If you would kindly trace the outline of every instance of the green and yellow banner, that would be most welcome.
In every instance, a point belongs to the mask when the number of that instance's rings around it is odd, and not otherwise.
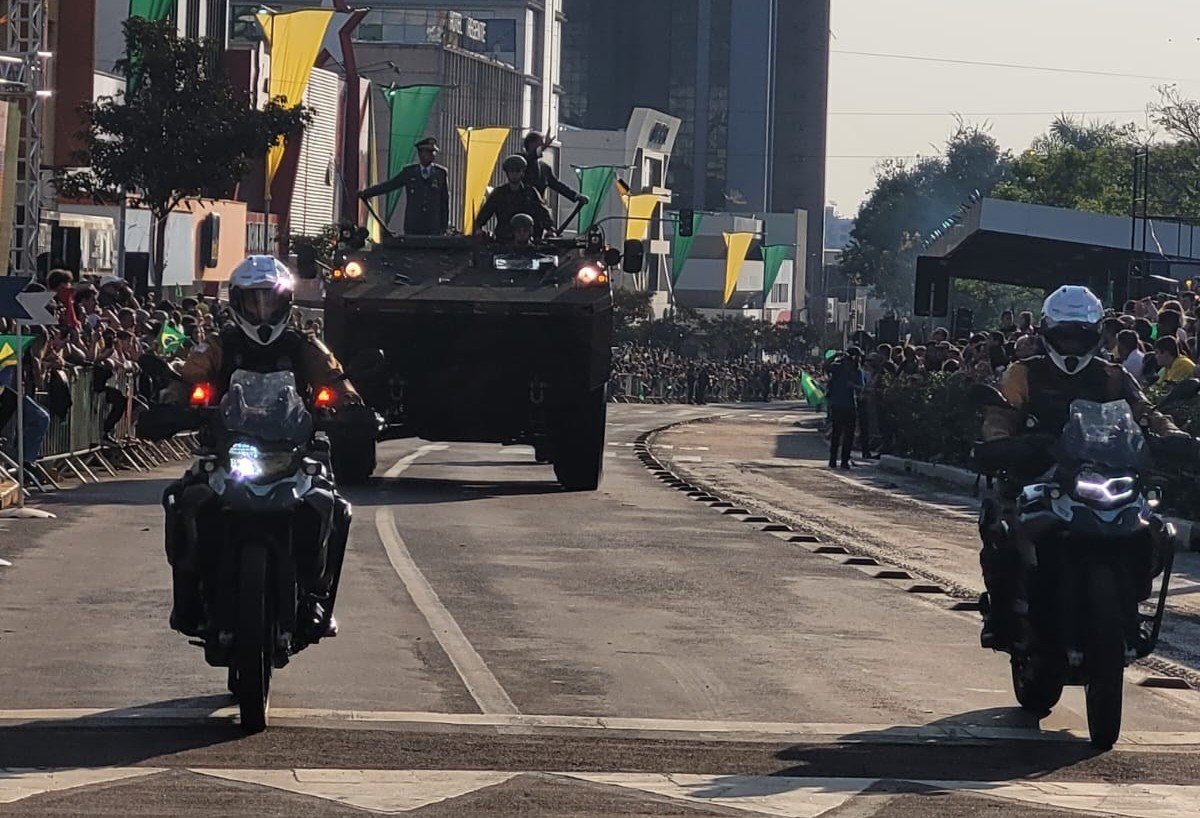
[[[702,219],[702,213],[694,212],[692,216],[692,236],[681,236],[679,228],[680,221],[676,220],[675,234],[672,240],[671,255],[671,284],[673,288],[677,285],[694,243],[695,235],[699,230]]]
[[[259,11],[256,16],[269,46],[270,60],[268,95],[270,99],[279,99],[286,108],[301,104],[311,72],[322,45],[328,24],[334,14],[334,10],[314,9],[303,9],[295,11],[283,12]],[[282,161],[286,145],[281,141],[270,149],[267,156],[267,180],[269,185]]]
[[[625,197],[628,220],[627,224],[626,241],[632,240],[645,241],[649,231],[650,219],[660,201],[659,195],[652,194],[638,194]]]
[[[166,20],[175,9],[176,0],[130,0],[128,17],[137,17],[156,22]]]
[[[459,127],[458,132],[466,154],[466,164],[463,233],[469,235],[474,231],[475,216],[485,200],[488,184],[493,175],[496,164],[508,138],[510,129],[506,127],[498,127],[477,129]]]
[[[723,305],[727,305],[731,299],[737,285],[741,269],[750,246],[754,239],[756,234],[751,232],[725,232],[723,235],[727,251],[725,283]]]
[[[764,305],[769,297],[770,293],[776,282],[783,262],[787,256],[790,248],[788,245],[767,245],[762,247],[763,263],[763,293]]]
[[[415,142],[425,134],[433,107],[441,91],[441,85],[417,85],[405,87],[384,89],[383,93],[390,110],[390,121],[388,155],[388,178],[394,177],[406,166],[412,163],[416,152]],[[395,190],[387,193],[385,218],[390,222],[400,200],[402,190]]]
[[[826,399],[825,392],[815,380],[806,372],[801,372],[800,381],[801,390],[809,406],[815,409],[820,409],[824,407]]]
[[[589,198],[589,203],[580,208],[577,232],[581,234],[586,232],[593,226],[607,196],[613,187],[616,177],[616,169],[612,166],[574,167],[579,183],[579,193]]]

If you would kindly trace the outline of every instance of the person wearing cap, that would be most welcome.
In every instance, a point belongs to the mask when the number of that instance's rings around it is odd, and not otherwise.
[[[546,231],[555,229],[553,218],[535,189],[525,181],[526,161],[521,155],[511,155],[504,160],[502,166],[509,183],[496,188],[486,199],[475,217],[475,231],[480,232],[494,216],[496,220],[495,239],[501,242],[513,242],[512,220],[517,214],[524,213],[531,217],[534,223],[534,238],[540,238]]]
[[[449,228],[449,184],[447,168],[434,162],[439,149],[436,138],[428,137],[415,143],[419,162],[404,167],[394,178],[363,190],[358,196],[364,201],[403,188],[407,197],[404,224],[405,235],[444,235]]]
[[[829,468],[836,468],[840,453],[840,465],[842,469],[850,469],[852,465],[850,457],[857,427],[858,408],[862,392],[866,385],[866,377],[861,368],[862,352],[856,347],[851,347],[843,354],[837,356],[825,366],[830,376],[826,394],[832,422],[832,434],[829,459]]]
[[[524,150],[522,155],[526,162],[525,181],[537,191],[542,200],[546,202],[546,192],[549,188],[573,202],[577,202],[586,205],[589,199],[573,190],[559,179],[550,165],[542,159],[546,147],[550,144],[541,133],[534,131],[526,135],[523,144]]]

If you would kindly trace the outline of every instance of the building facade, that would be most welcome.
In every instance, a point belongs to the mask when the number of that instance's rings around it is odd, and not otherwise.
[[[663,0],[651,4],[634,0],[564,0],[562,122],[574,126],[599,129],[619,127],[633,107],[645,106],[665,111],[682,119],[670,180],[677,207],[745,214],[808,212],[805,268],[820,271],[825,197],[825,173],[830,1],[824,0]]]
[[[371,9],[355,33],[355,40],[363,46],[378,46],[376,53],[392,45],[448,44],[515,69],[521,75],[520,107],[515,119],[490,123],[525,130],[533,129],[553,134],[559,129],[560,85],[559,71],[562,36],[561,0],[375,0],[369,4]],[[395,81],[401,85],[415,84],[398,62]],[[371,62],[360,57],[360,69],[368,69]]]

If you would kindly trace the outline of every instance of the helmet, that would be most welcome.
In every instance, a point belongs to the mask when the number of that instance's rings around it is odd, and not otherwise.
[[[503,172],[519,172],[524,173],[527,167],[527,162],[524,157],[517,155],[510,155],[504,161],[502,165]]]
[[[520,212],[513,215],[510,220],[510,227],[515,231],[519,229],[530,231],[534,229],[535,223],[533,217],[527,213]]]
[[[1086,286],[1068,285],[1059,288],[1046,299],[1042,309],[1041,333],[1047,353],[1056,366],[1069,375],[1074,375],[1082,371],[1101,347],[1101,325],[1104,315],[1103,303]]]
[[[293,299],[294,278],[290,270],[280,261],[271,255],[251,255],[241,262],[231,274],[229,288],[231,309],[235,322],[251,340],[263,345],[271,344],[282,335],[290,318]]]

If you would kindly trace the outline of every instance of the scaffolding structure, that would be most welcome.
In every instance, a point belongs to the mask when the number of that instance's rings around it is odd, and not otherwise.
[[[0,53],[0,101],[16,101],[20,119],[16,167],[5,172],[15,172],[15,195],[12,230],[10,269],[21,275],[36,276],[39,247],[39,221],[42,203],[41,167],[44,99],[51,94],[46,82],[46,64],[51,55],[45,50],[46,21],[45,0],[9,0],[7,13],[3,20],[4,51]]]

